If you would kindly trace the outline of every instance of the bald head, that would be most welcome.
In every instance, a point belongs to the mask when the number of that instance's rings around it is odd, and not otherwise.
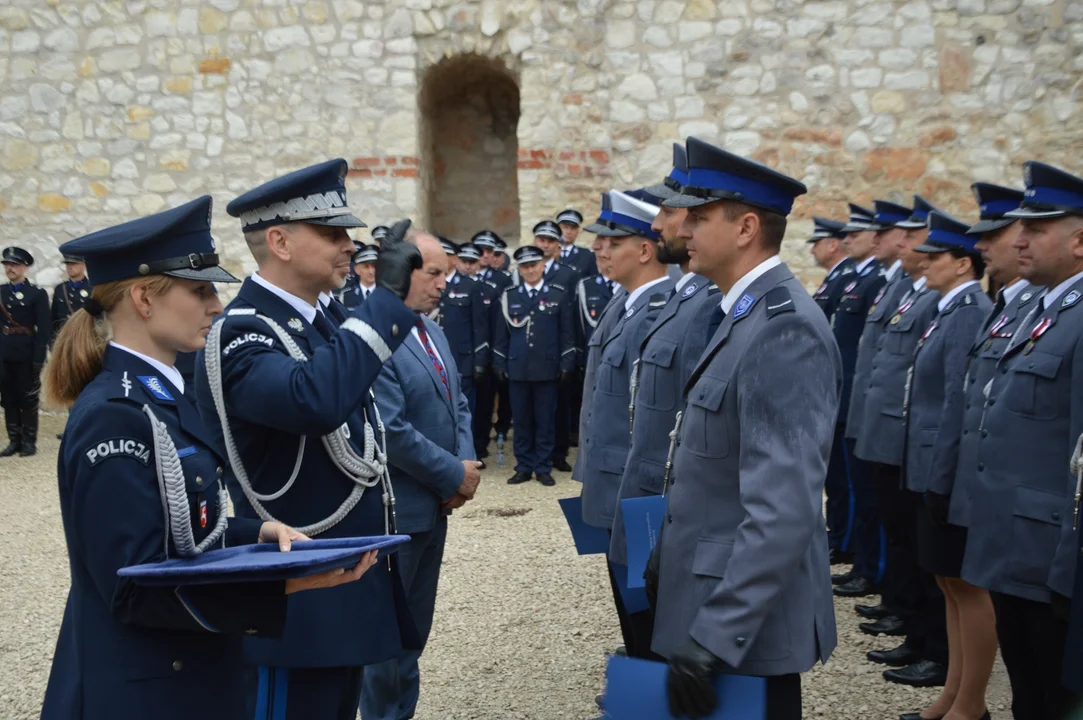
[[[405,304],[414,311],[421,313],[428,313],[438,305],[445,287],[448,270],[448,260],[440,241],[433,235],[420,230],[407,233],[406,242],[417,245],[422,257],[422,267],[412,273],[409,293],[405,299]]]

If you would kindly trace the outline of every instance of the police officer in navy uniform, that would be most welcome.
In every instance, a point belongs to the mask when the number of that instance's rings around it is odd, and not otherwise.
[[[201,348],[209,325],[222,308],[210,282],[237,282],[218,265],[209,223],[211,197],[205,196],[184,205],[65,243],[61,251],[85,257],[97,282],[93,293],[60,331],[47,371],[51,401],[71,407],[58,464],[59,499],[71,570],[71,584],[42,711],[44,720],[123,720],[201,718],[229,720],[246,717],[241,637],[278,635],[286,621],[288,593],[354,580],[376,561],[374,552],[344,576],[329,573],[307,579],[162,586],[143,585],[116,575],[120,568],[174,558],[193,558],[224,545],[276,542],[284,550],[305,536],[283,525],[228,516],[223,481],[227,461],[216,452],[211,434],[185,395],[185,384],[171,361],[176,352]]]
[[[544,256],[539,247],[523,246],[516,250],[515,258],[521,278],[521,284],[506,289],[501,299],[502,322],[498,322],[494,332],[493,367],[498,378],[508,380],[512,407],[516,425],[514,440],[516,471],[507,483],[520,484],[529,481],[533,475],[544,486],[556,484],[551,474],[556,427],[556,409],[560,382],[569,380],[575,369],[574,323],[573,306],[569,299],[570,291],[544,280]]]
[[[0,457],[9,457],[18,453],[22,458],[36,454],[40,384],[40,375],[52,334],[48,293],[26,279],[27,270],[35,262],[30,253],[22,248],[12,246],[4,249],[0,257],[9,283],[0,286],[0,404],[3,408],[9,443],[0,453]]]
[[[481,382],[488,373],[490,346],[490,324],[491,302],[487,304],[479,281],[475,280],[472,274],[463,272],[464,264],[475,269],[480,258],[480,253],[477,247],[467,242],[458,247],[445,238],[441,238],[441,243],[449,257],[449,265],[452,269],[447,278],[443,295],[435,312],[436,320],[443,330],[450,346],[460,379],[462,390],[473,413],[476,400],[476,383]],[[456,258],[464,263],[456,267]]]
[[[830,322],[833,318],[843,293],[843,289],[853,280],[854,266],[852,259],[848,257],[842,245],[845,234],[842,230],[846,223],[818,217],[814,217],[814,231],[809,239],[810,251],[818,266],[827,271],[825,279],[812,297],[824,312]]]
[[[1077,478],[1069,470],[1069,461],[1083,426],[1083,392],[1077,385],[1083,363],[1083,179],[1041,162],[1024,163],[1026,193],[1020,208],[1006,215],[1022,219],[1022,227],[1015,243],[1024,280],[1048,288],[1035,299],[1011,336],[985,393],[984,415],[970,494],[969,528],[961,578],[991,592],[996,615],[997,634],[1012,688],[1012,714],[1018,718],[1068,718],[1081,701],[1076,682],[1070,690],[1061,683],[1069,613],[1081,599],[1072,593],[1080,551]]]
[[[481,230],[472,237],[471,243],[481,251],[480,266],[475,276],[482,303],[488,310],[487,320],[489,331],[490,352],[487,358],[488,363],[485,367],[485,373],[480,380],[475,380],[476,398],[472,419],[475,450],[476,456],[481,463],[488,457],[488,449],[493,427],[493,414],[499,383],[492,371],[492,346],[495,341],[493,334],[498,323],[503,322],[499,299],[507,286],[511,284],[511,275],[496,267],[499,257],[496,252],[498,245],[503,242],[496,233],[490,230]],[[507,416],[507,392],[503,396],[506,400],[501,404],[500,412]]]
[[[837,585],[861,578],[867,583],[877,584],[881,581],[883,546],[877,513],[875,489],[871,476],[863,462],[853,456],[854,441],[846,438],[846,415],[849,404],[860,339],[873,301],[884,283],[881,264],[875,257],[876,241],[873,212],[851,202],[849,220],[840,230],[843,236],[842,247],[853,264],[853,271],[845,283],[831,320],[832,329],[842,357],[843,379],[840,408],[825,487],[828,495],[827,518],[832,563],[853,562],[852,571],[833,578]]]
[[[561,249],[560,263],[564,265],[573,267],[580,277],[586,277],[597,273],[597,265],[594,253],[575,244],[582,228],[583,217],[579,211],[572,209],[565,209],[555,217],[561,233],[560,245]]]
[[[245,193],[227,206],[227,212],[241,221],[246,241],[260,269],[246,280],[221,321],[214,324],[197,366],[197,404],[236,476],[229,489],[238,517],[284,520],[310,535],[328,538],[394,533],[394,503],[378,430],[380,423],[370,385],[418,318],[402,301],[408,291],[410,275],[422,260],[416,246],[402,242],[409,221],[398,222],[384,239],[376,265],[377,289],[348,319],[327,294],[343,283],[354,248],[346,230],[365,226],[348,207],[344,181],[348,163],[339,158],[292,172]],[[359,582],[290,604],[282,640],[248,639],[244,657],[251,666],[250,711],[286,697],[286,709],[276,706],[276,715],[288,719],[354,718],[358,704],[363,666],[393,658],[420,645],[393,562],[379,564]]]
[[[841,385],[840,356],[823,313],[778,256],[794,197],[806,192],[803,184],[776,171],[688,137],[689,183],[666,205],[690,208],[679,232],[692,252],[691,268],[714,280],[723,294],[708,323],[709,342],[685,386],[686,402],[665,520],[646,572],[648,597],[657,597],[653,650],[668,659],[667,693],[671,715],[704,718],[719,704],[713,683],[720,672],[766,677],[767,719],[801,718],[801,674],[830,656],[836,643],[827,543],[821,501]]]
[[[355,304],[357,297],[357,293],[355,292],[359,285],[359,281],[358,276],[355,270],[354,261],[351,257],[351,268],[342,287],[333,291],[331,294],[335,299],[346,307],[351,307]],[[364,246],[361,242],[354,240],[354,257]]]
[[[55,287],[52,298],[51,313],[54,337],[70,316],[84,305],[89,298],[92,290],[92,285],[86,274],[86,266],[83,258],[72,255],[63,255],[63,263],[69,279]]]

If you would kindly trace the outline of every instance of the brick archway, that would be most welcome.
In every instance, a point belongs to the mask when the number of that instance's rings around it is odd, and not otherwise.
[[[425,73],[419,98],[421,115],[420,138],[420,157],[422,172],[421,214],[429,228],[458,242],[466,241],[481,228],[492,228],[514,246],[519,235],[518,152],[517,128],[520,112],[520,96],[517,80],[500,61],[475,54],[460,54],[440,61]]]

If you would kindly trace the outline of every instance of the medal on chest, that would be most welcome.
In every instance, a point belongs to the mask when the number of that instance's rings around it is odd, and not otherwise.
[[[1029,339],[1023,350],[1023,354],[1028,354],[1033,351],[1037,340],[1049,329],[1053,323],[1052,318],[1046,317],[1033,328],[1030,334]]]
[[[924,345],[925,341],[929,338],[938,325],[937,321],[934,320],[925,331],[919,340],[918,346],[919,348]]]
[[[891,320],[891,324],[898,324],[901,320],[902,316],[913,304],[914,300],[909,300],[901,306]]]
[[[996,321],[990,329],[989,334],[989,338],[1002,337],[1010,337],[1010,333],[1002,334],[999,332],[1009,323],[1009,318],[1007,315],[1003,315]]]
[[[847,285],[845,289],[844,288],[844,293],[848,293],[852,291],[857,285],[858,284],[856,280]]]
[[[21,292],[15,292],[14,295],[15,298],[20,301],[24,299],[24,294]]]
[[[201,499],[200,504],[200,524],[202,528],[206,528],[208,521],[208,511],[206,499]]]
[[[85,289],[81,289],[79,292],[80,297],[85,298],[89,297],[89,292]]]
[[[826,291],[828,283],[824,282],[815,292],[815,296],[820,296]]]

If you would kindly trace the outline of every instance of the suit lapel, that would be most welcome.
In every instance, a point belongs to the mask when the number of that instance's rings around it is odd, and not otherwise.
[[[448,376],[448,386],[447,390],[431,358],[416,335],[412,331],[404,343],[410,350],[421,364],[425,368],[439,395],[447,408],[452,409],[448,395],[451,384],[451,371],[446,362],[442,360],[445,370]],[[429,336],[430,343],[435,342],[426,322],[426,332]],[[442,351],[441,357],[448,357]]]

